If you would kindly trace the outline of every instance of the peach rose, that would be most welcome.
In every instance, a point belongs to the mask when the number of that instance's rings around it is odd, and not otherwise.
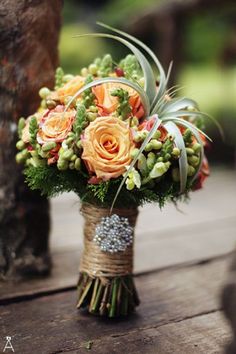
[[[111,178],[116,178],[122,175],[126,171],[126,167],[130,164],[131,160],[130,153],[134,146],[130,129],[126,122],[114,117],[108,116],[104,116],[98,118],[85,129],[84,135],[82,141],[83,151],[82,158],[85,162],[90,172],[94,172],[98,178],[102,178],[104,180],[108,180]]]
[[[48,97],[54,100],[60,100],[63,104],[65,99],[65,98],[69,96],[73,96],[84,84],[85,82],[85,78],[81,76],[78,75],[74,77],[64,85],[56,91],[51,93],[52,94]]]
[[[114,83],[105,83],[92,88],[92,92],[93,92],[96,98],[100,114],[108,115],[115,111],[119,104],[118,98],[115,96],[111,96],[111,92],[117,88],[121,88],[129,92],[129,103],[132,108],[132,113],[139,118],[143,117],[144,112],[139,94],[135,90],[128,86],[124,84],[118,83],[120,84]]]
[[[61,142],[67,138],[68,133],[72,130],[72,126],[74,122],[76,111],[72,110],[64,113],[61,109],[60,105],[53,110],[49,111],[49,113],[41,119],[39,126],[39,130],[37,136],[37,141],[41,144],[52,141],[55,142]]]
[[[29,116],[26,120],[26,124],[22,131],[22,141],[25,143],[29,143],[30,139],[30,135],[29,130],[30,121],[33,116],[36,117],[38,123],[39,123],[45,113],[45,109],[44,111],[35,113],[34,115]]]

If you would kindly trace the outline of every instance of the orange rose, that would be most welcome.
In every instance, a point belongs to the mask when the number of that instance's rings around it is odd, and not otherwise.
[[[111,178],[116,178],[122,175],[126,171],[126,167],[130,164],[131,160],[130,153],[134,146],[130,130],[127,123],[117,118],[109,116],[99,117],[86,128],[82,141],[83,151],[82,158],[85,162],[90,172],[94,172],[98,178],[102,178],[104,180],[108,180]]]
[[[46,117],[44,116],[39,125],[40,127],[37,136],[37,141],[41,144],[52,141],[55,142],[61,142],[67,138],[68,133],[72,130],[72,126],[74,122],[76,111],[72,110],[68,112],[61,112],[61,109],[57,109],[50,111]]]
[[[29,143],[30,139],[30,135],[29,130],[30,121],[33,116],[36,117],[38,123],[39,123],[43,116],[45,112],[45,109],[44,111],[35,113],[34,115],[29,116],[26,120],[26,124],[23,130],[22,131],[22,141],[25,143]]]
[[[93,92],[96,98],[100,114],[105,114],[109,115],[116,110],[119,104],[119,100],[116,96],[112,96],[111,93],[113,91],[117,88],[121,88],[129,92],[129,103],[132,108],[132,113],[139,118],[143,116],[144,112],[139,94],[135,90],[128,86],[124,84],[118,83],[120,84],[114,83],[105,83],[92,88],[92,92]]]

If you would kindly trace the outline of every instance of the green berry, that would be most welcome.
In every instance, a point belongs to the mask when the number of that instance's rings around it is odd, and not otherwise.
[[[57,144],[54,142],[49,142],[42,145],[42,150],[43,152],[47,152],[51,150],[56,147]]]
[[[188,165],[187,175],[189,176],[193,176],[194,175],[196,171],[194,167],[190,165]]]
[[[180,155],[180,149],[176,147],[174,147],[172,151],[172,155],[176,157],[179,157]]]
[[[16,148],[19,150],[23,150],[25,147],[25,143],[21,140],[19,140],[16,144]]]
[[[84,78],[85,77],[88,75],[88,69],[85,67],[81,69],[81,74]]]
[[[191,156],[192,155],[194,154],[194,150],[191,148],[186,148],[186,151],[187,155]]]
[[[81,159],[79,158],[78,157],[75,161],[74,166],[75,164],[75,169],[78,170],[80,170],[81,166]]]
[[[62,155],[62,158],[66,160],[70,160],[74,153],[72,149],[70,149],[66,150]]]
[[[46,99],[47,97],[51,92],[47,87],[42,87],[39,91],[39,95],[42,99]]]
[[[46,100],[46,105],[48,109],[52,109],[56,107],[56,102],[52,100]]]
[[[152,144],[152,148],[155,150],[158,150],[162,148],[162,142],[159,141],[155,139],[152,139],[150,143]]]
[[[201,148],[201,145],[199,143],[195,143],[192,147],[192,148],[196,154],[197,153],[200,152]]]
[[[97,74],[97,70],[98,70],[97,66],[94,64],[90,64],[88,69],[90,73],[90,74],[95,75]]]

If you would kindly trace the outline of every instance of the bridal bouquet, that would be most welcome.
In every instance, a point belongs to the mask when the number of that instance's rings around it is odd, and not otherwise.
[[[87,67],[82,69],[79,75],[65,74],[61,68],[56,69],[55,88],[51,90],[45,87],[40,89],[41,104],[37,112],[26,119],[20,118],[18,126],[19,141],[15,144],[19,151],[16,156],[17,162],[24,164],[26,180],[30,188],[39,190],[49,197],[65,192],[74,191],[81,200],[81,211],[85,218],[84,233],[84,251],[81,259],[78,286],[78,307],[87,307],[89,312],[110,317],[125,315],[133,311],[139,302],[132,275],[134,231],[139,206],[149,202],[158,202],[161,208],[167,201],[175,202],[182,198],[188,197],[190,191],[201,187],[204,180],[209,174],[208,164],[204,152],[208,138],[203,131],[205,114],[199,111],[197,103],[192,99],[175,97],[176,88],[167,89],[168,80],[170,69],[166,75],[159,61],[151,50],[137,39],[121,31],[102,25],[116,34],[99,33],[87,35],[113,39],[125,45],[132,53],[116,63],[109,53],[97,59]]]

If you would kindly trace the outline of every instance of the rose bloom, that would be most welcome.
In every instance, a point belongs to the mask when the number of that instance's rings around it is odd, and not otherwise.
[[[126,170],[126,166],[130,165],[131,159],[130,152],[134,147],[134,143],[133,143],[130,129],[127,123],[117,118],[110,116],[104,116],[98,118],[85,129],[84,135],[82,140],[83,152],[82,157],[89,171],[96,174],[97,178],[100,178],[104,180],[108,180],[111,178],[116,178],[122,175]]]
[[[38,124],[44,115],[46,111],[46,110],[41,111],[43,112],[38,112],[33,115],[29,116],[26,120],[26,124],[22,131],[22,141],[25,143],[29,143],[30,139],[30,135],[29,130],[30,121],[33,116],[36,117]]]
[[[72,96],[84,85],[85,79],[84,77],[77,75],[56,91],[51,93],[50,98],[54,100],[58,100],[62,102],[63,103],[66,97],[71,96]]]
[[[39,130],[37,136],[37,141],[41,144],[52,141],[55,142],[61,142],[67,138],[69,132],[71,132],[75,117],[76,112],[74,109],[70,111],[64,113],[64,106],[58,106],[53,110],[48,111],[42,118],[39,124]]]
[[[99,109],[99,113],[102,115],[108,115],[114,112],[118,108],[119,102],[118,98],[116,96],[112,96],[111,93],[114,89],[121,88],[129,92],[129,103],[132,108],[132,114],[139,118],[140,118],[144,115],[144,111],[139,94],[135,90],[128,86],[124,84],[118,83],[120,84],[114,83],[106,83],[93,87],[92,89],[97,101],[97,105]]]

